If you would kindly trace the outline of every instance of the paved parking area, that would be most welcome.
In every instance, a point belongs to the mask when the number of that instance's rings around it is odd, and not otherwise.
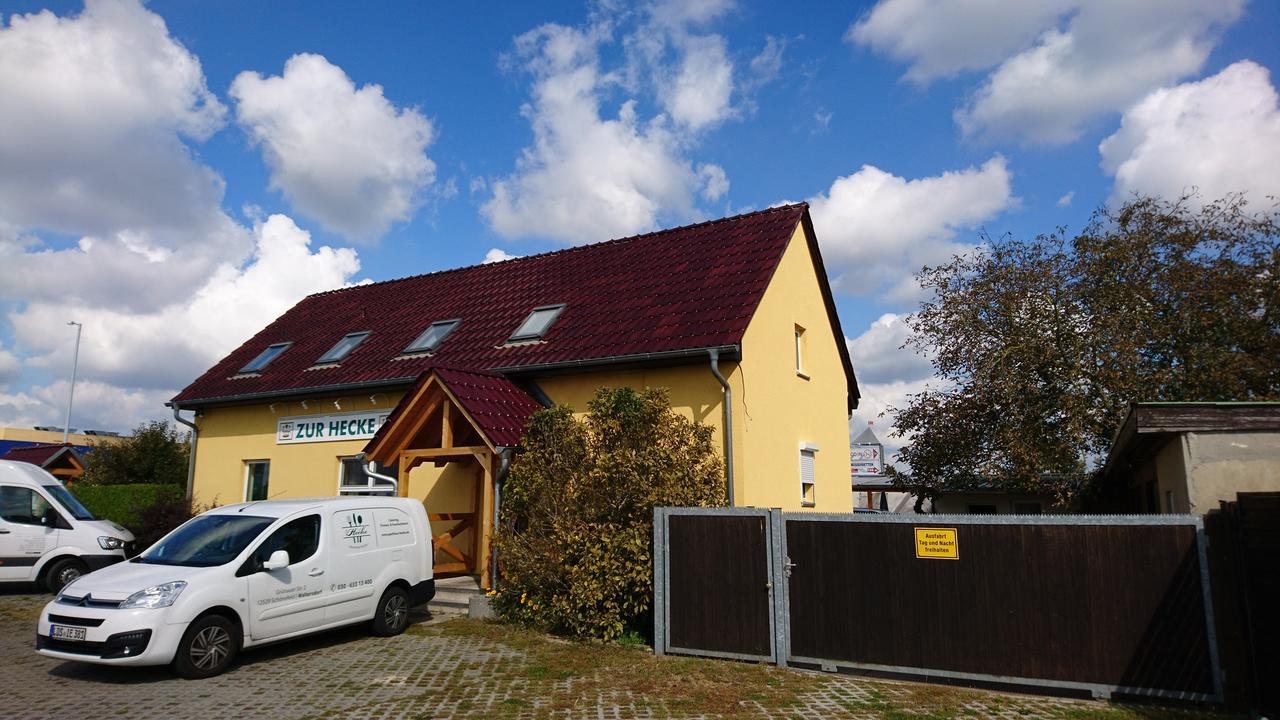
[[[542,638],[522,649],[480,632],[463,632],[419,612],[409,632],[394,638],[372,638],[359,627],[248,652],[227,674],[203,681],[182,681],[165,668],[124,669],[61,662],[34,653],[34,619],[50,595],[0,589],[0,717],[146,720],[150,718],[452,718],[475,717],[538,718],[659,718],[707,716],[689,706],[688,697],[668,698],[663,692],[636,691],[636,684],[612,682],[591,666],[568,672],[547,666],[546,646],[568,657],[583,656],[582,647]],[[761,668],[769,684],[784,683],[806,688],[782,710],[771,709],[758,697],[731,697],[726,716],[817,718],[944,717],[1009,718],[1140,718],[1166,716],[1164,712],[1130,714],[1099,703],[970,692],[943,714],[923,707],[948,689],[928,685],[874,681],[846,676],[795,674]],[[656,667],[652,663],[694,663],[701,674],[743,674],[727,663],[671,658],[653,659],[638,651],[627,651],[634,668]],[[899,712],[915,698],[921,698],[921,713]]]

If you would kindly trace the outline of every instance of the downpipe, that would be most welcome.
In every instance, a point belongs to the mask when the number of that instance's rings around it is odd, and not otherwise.
[[[198,426],[192,421],[188,421],[180,416],[180,409],[176,404],[172,408],[174,421],[190,428],[189,446],[190,444],[189,458],[185,497],[189,503],[193,498],[193,486],[194,474],[196,463],[198,432]]]
[[[375,463],[361,453],[362,462],[361,463],[367,478],[367,486],[370,492],[382,492],[383,488],[375,485],[374,480],[381,480],[391,485],[389,495],[395,496],[398,495],[398,479],[384,474],[378,473],[375,468]]]
[[[725,377],[720,372],[718,363],[719,359],[719,349],[713,348],[708,351],[710,359],[710,367],[711,371],[723,389],[724,437],[724,453],[726,469],[726,482],[728,507],[734,507],[734,475],[733,452],[732,411],[732,393],[731,388]]]
[[[494,504],[492,522],[492,534],[490,542],[490,569],[491,589],[496,590],[498,586],[499,575],[498,570],[498,553],[495,541],[499,525],[500,510],[503,484],[508,473],[515,451],[514,447],[504,447],[499,450],[500,464],[494,479],[495,486],[494,491]]]

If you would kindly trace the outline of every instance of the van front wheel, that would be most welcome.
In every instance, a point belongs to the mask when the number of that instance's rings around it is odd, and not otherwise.
[[[240,647],[235,625],[221,615],[208,615],[192,622],[180,642],[173,663],[175,671],[183,678],[192,679],[208,678],[220,674],[232,663]]]
[[[49,591],[56,594],[64,587],[85,574],[88,570],[84,563],[74,558],[65,558],[54,562],[47,570],[44,579],[44,584]]]
[[[372,625],[372,631],[374,635],[385,637],[397,635],[404,631],[408,622],[409,603],[408,594],[404,589],[397,586],[391,586],[385,591],[378,603]]]

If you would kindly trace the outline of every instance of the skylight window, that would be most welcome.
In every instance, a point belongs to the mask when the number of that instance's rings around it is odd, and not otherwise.
[[[326,364],[339,362],[347,356],[364,340],[371,334],[367,332],[360,332],[350,333],[345,336],[327,352],[317,360],[317,364]]]
[[[541,339],[549,328],[566,306],[562,304],[558,305],[546,306],[535,308],[508,340],[508,342],[517,342]]]
[[[421,353],[434,351],[440,344],[460,323],[460,319],[454,319],[434,322],[405,349],[404,353]]]
[[[264,350],[250,362],[239,370],[240,373],[250,373],[260,371],[290,346],[292,342],[284,342],[271,345]]]

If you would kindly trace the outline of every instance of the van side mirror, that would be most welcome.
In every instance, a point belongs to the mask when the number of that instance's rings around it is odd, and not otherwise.
[[[42,524],[46,527],[50,528],[65,529],[71,529],[71,527],[67,522],[63,520],[61,516],[53,506],[47,506],[42,519]]]
[[[262,565],[263,569],[267,571],[272,571],[286,567],[290,564],[288,552],[284,550],[276,550],[271,555]]]

